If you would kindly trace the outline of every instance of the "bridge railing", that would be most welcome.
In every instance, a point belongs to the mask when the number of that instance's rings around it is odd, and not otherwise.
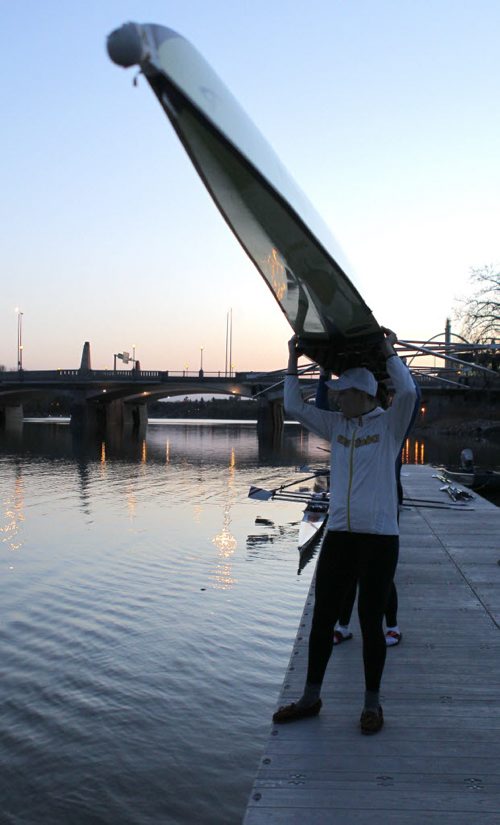
[[[0,371],[0,383],[52,381],[81,379],[86,380],[108,380],[140,382],[149,379],[160,381],[176,378],[211,379],[244,380],[246,373],[227,373],[223,371],[185,370],[112,370],[108,369],[97,370],[59,369],[57,370],[24,370]]]

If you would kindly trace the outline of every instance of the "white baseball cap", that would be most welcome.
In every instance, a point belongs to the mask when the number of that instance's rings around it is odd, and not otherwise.
[[[373,374],[367,369],[363,367],[347,369],[337,380],[331,380],[326,382],[328,387],[336,391],[340,391],[353,388],[364,392],[373,397],[377,395],[378,384]]]

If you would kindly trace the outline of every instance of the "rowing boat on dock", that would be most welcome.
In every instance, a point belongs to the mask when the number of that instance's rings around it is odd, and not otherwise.
[[[272,490],[268,490],[255,486],[251,486],[248,494],[250,498],[267,501],[272,500],[305,503],[305,507],[299,528],[298,549],[300,558],[299,565],[299,573],[312,557],[313,551],[323,532],[327,519],[330,499],[329,484],[329,470],[321,469],[313,472],[310,476],[284,484]],[[304,488],[294,491],[289,488],[315,478],[315,486],[319,484],[320,480],[324,480],[324,489],[316,489],[312,491]]]
[[[447,469],[442,472],[449,481],[463,485],[471,489],[479,491],[491,491],[500,489],[500,472],[493,470],[484,470],[476,469],[471,472],[463,470],[453,470]]]
[[[328,513],[329,501],[329,492],[322,493],[313,493],[311,500],[305,507],[299,530],[298,548],[300,556],[315,545],[319,539],[324,529]]]

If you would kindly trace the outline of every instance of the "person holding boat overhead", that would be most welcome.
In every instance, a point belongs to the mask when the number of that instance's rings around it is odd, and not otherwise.
[[[360,719],[361,731],[366,734],[378,733],[383,724],[383,713],[379,698],[379,690],[386,657],[386,643],[382,625],[384,612],[397,563],[399,550],[398,503],[395,473],[395,462],[415,405],[416,391],[410,372],[395,352],[396,334],[382,327],[384,335],[381,347],[395,392],[391,408],[384,410],[376,404],[377,382],[373,374],[363,366],[349,369],[329,385],[338,392],[339,413],[323,410],[303,401],[297,376],[298,349],[296,335],[290,340],[288,369],[285,384],[285,410],[317,435],[331,442],[331,500],[326,534],[323,541],[316,572],[315,604],[309,643],[307,676],[303,694],[297,702],[279,708],[272,718],[275,723],[290,722],[319,714],[322,706],[321,687],[333,646],[332,629],[337,621],[344,598],[356,579],[359,583],[358,611],[363,640],[363,658],[365,678],[364,704]]]
[[[397,646],[403,637],[398,624],[398,596],[394,580],[390,590],[385,612],[386,626],[385,638],[387,647]],[[333,643],[335,647],[345,641],[352,639],[353,635],[349,627],[356,597],[357,589],[357,580],[351,588],[344,601],[334,633]],[[406,440],[412,428],[420,407],[421,394],[418,384],[412,376],[416,392],[416,399],[411,418],[397,457],[395,468],[399,508],[403,503],[403,490],[401,481],[402,459],[402,451]],[[328,385],[331,373],[321,368],[316,394],[315,405],[320,409],[329,410]],[[384,410],[388,408],[390,402],[387,388],[383,382],[378,383],[377,402]]]

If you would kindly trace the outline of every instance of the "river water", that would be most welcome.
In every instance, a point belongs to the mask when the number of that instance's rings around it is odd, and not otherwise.
[[[297,576],[297,536],[301,505],[284,502],[256,502],[246,498],[250,483],[269,488],[296,477],[295,468],[306,463],[325,464],[324,444],[295,425],[287,425],[280,449],[259,446],[254,424],[222,422],[150,422],[146,437],[81,441],[73,436],[66,421],[27,422],[19,433],[0,433],[0,597],[2,622],[0,641],[0,803],[2,824],[31,825],[148,825],[234,825],[241,820],[273,712],[313,570],[311,563]],[[411,441],[405,457],[411,462],[432,460],[432,445]]]

